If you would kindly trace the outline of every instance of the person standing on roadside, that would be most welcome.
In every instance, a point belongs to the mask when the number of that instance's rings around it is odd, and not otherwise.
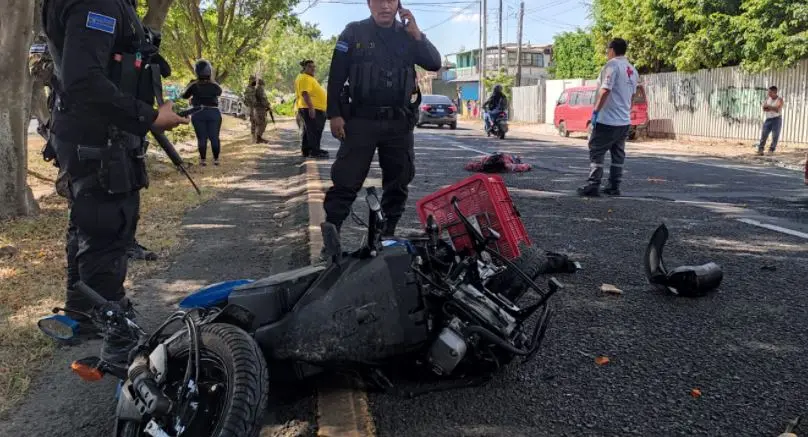
[[[782,109],[784,102],[782,98],[778,94],[778,89],[775,85],[768,88],[768,97],[763,103],[763,110],[765,114],[765,120],[762,129],[761,139],[758,145],[757,155],[763,155],[766,143],[771,132],[772,140],[769,150],[769,155],[774,154],[777,146],[782,128]]]
[[[313,60],[304,60],[300,64],[303,69],[295,81],[296,105],[299,116],[303,122],[301,145],[303,157],[322,158],[329,158],[328,152],[321,150],[321,141],[326,119],[326,110],[327,104],[326,91],[314,77],[316,67]]]
[[[413,131],[419,115],[412,101],[413,93],[417,92],[415,64],[435,73],[442,65],[440,53],[420,30],[411,11],[403,8],[398,0],[368,0],[371,17],[362,21],[349,23],[339,37],[334,51],[328,80],[327,109],[332,134],[342,142],[331,170],[332,187],[327,191],[324,202],[326,221],[322,226],[324,241],[334,241],[356,198],[367,176],[377,147],[382,175],[383,194],[380,206],[387,219],[383,235],[392,236],[403,213],[408,196],[408,186],[415,176]],[[340,97],[347,80],[350,105],[346,105]],[[403,22],[396,20],[397,12]]]
[[[256,127],[255,112],[256,96],[255,89],[256,91],[257,81],[255,75],[251,75],[248,80],[248,84],[244,91],[243,98],[244,105],[248,107],[248,114],[250,126],[251,137],[255,138]]]
[[[625,144],[630,128],[632,99],[638,85],[639,75],[636,69],[626,58],[627,41],[616,37],[608,44],[607,55],[608,60],[601,72],[598,81],[599,89],[591,119],[592,132],[589,139],[590,171],[587,185],[578,188],[577,193],[582,196],[599,196],[606,151],[611,153],[611,159],[609,178],[609,185],[603,189],[603,193],[612,196],[619,196],[625,158]]]
[[[154,77],[141,65],[168,66],[157,52],[159,36],[143,27],[137,16],[136,3],[131,0],[50,0],[45,2],[42,13],[42,23],[54,61],[54,88],[56,96],[51,121],[49,140],[67,175],[67,186],[70,202],[69,221],[76,231],[76,277],[106,299],[125,308],[130,307],[124,287],[127,269],[127,250],[133,242],[140,208],[140,190],[149,185],[145,162],[145,135],[150,130],[165,131],[190,121],[173,112],[172,102],[168,101],[155,110]],[[109,330],[100,357],[111,365],[126,366],[133,342]],[[64,308],[85,313],[92,311],[94,305],[75,288],[76,281],[69,285]],[[84,327],[92,330],[93,324],[71,312]]]
[[[268,111],[274,123],[274,116],[272,116],[271,108],[264,87],[264,83],[263,79],[258,79],[255,91],[255,107],[254,113],[256,127],[254,137],[254,143],[269,143],[263,137],[267,124],[266,116]]]
[[[182,98],[191,100],[191,105],[194,110],[191,119],[197,137],[200,165],[206,166],[207,144],[210,140],[215,166],[219,166],[220,142],[220,133],[222,118],[217,99],[222,95],[222,87],[212,79],[212,65],[205,59],[197,61],[194,68],[197,78],[189,83],[182,94]]]

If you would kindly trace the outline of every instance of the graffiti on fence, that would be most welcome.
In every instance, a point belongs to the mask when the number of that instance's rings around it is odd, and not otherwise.
[[[693,113],[697,107],[697,90],[699,86],[697,80],[694,78],[684,78],[679,81],[679,83],[675,84],[670,95],[670,99],[676,111],[687,111]]]
[[[714,114],[719,115],[731,124],[740,123],[759,123],[761,119],[762,104],[766,97],[767,93],[766,88],[739,88],[731,86],[713,91],[710,96],[710,107]]]

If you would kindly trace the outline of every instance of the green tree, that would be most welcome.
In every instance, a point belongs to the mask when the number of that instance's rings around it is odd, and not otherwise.
[[[487,99],[493,90],[493,87],[498,84],[502,86],[503,92],[509,100],[511,100],[512,92],[512,88],[516,78],[514,76],[502,71],[498,71],[496,72],[488,72],[484,80],[485,96],[483,96],[483,100]]]
[[[599,68],[595,61],[595,53],[592,33],[579,29],[573,32],[565,32],[555,35],[553,46],[553,57],[552,64],[548,69],[553,78],[558,79],[585,78],[593,78],[597,76]]]
[[[260,44],[264,41],[272,21],[282,22],[289,19],[289,12],[298,0],[212,0],[208,1],[192,0],[176,0],[168,15],[163,31],[163,50],[180,79],[193,73],[193,63],[202,57],[213,63],[215,79],[224,84],[234,84],[242,82],[247,70],[257,60]],[[184,67],[186,72],[179,71]]]
[[[754,72],[791,67],[803,59],[808,58],[808,5],[805,1],[789,0],[744,0],[741,8],[743,12],[734,22],[742,31],[743,41],[743,57],[742,66],[746,69]]]
[[[309,59],[314,61],[316,66],[315,78],[322,83],[326,80],[330,66],[331,58],[336,42],[336,37],[323,39],[320,30],[314,25],[308,23],[304,24],[295,19],[274,23],[268,36],[262,45],[257,59],[252,69],[263,77],[269,88],[274,88],[281,92],[287,93],[294,91],[294,80],[301,71],[300,62]]]

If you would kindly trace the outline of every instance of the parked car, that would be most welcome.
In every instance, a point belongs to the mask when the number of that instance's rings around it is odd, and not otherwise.
[[[557,102],[554,115],[554,125],[562,136],[568,137],[571,132],[589,132],[593,106],[596,98],[597,86],[586,86],[566,89],[562,93]],[[638,85],[637,90],[634,95],[631,111],[631,128],[628,139],[635,139],[639,131],[646,131],[648,126],[648,112],[646,96],[643,85]]]
[[[423,95],[419,111],[417,126],[420,127],[427,124],[436,125],[441,128],[445,125],[449,125],[451,129],[456,129],[457,125],[457,108],[449,97],[442,95]]]

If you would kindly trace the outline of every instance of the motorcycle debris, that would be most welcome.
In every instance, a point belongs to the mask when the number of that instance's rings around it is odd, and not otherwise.
[[[595,358],[595,363],[600,366],[602,366],[610,363],[610,359],[606,356],[599,356]]]
[[[761,267],[761,270],[768,271],[776,271],[777,269],[777,267],[772,265],[765,265]]]
[[[703,395],[702,394],[701,390],[697,388],[692,388],[694,389],[691,389],[690,393],[693,398],[699,398]]]
[[[616,294],[619,295],[623,294],[623,291],[615,286],[611,284],[609,284],[605,283],[601,285],[601,291],[612,294]]]

